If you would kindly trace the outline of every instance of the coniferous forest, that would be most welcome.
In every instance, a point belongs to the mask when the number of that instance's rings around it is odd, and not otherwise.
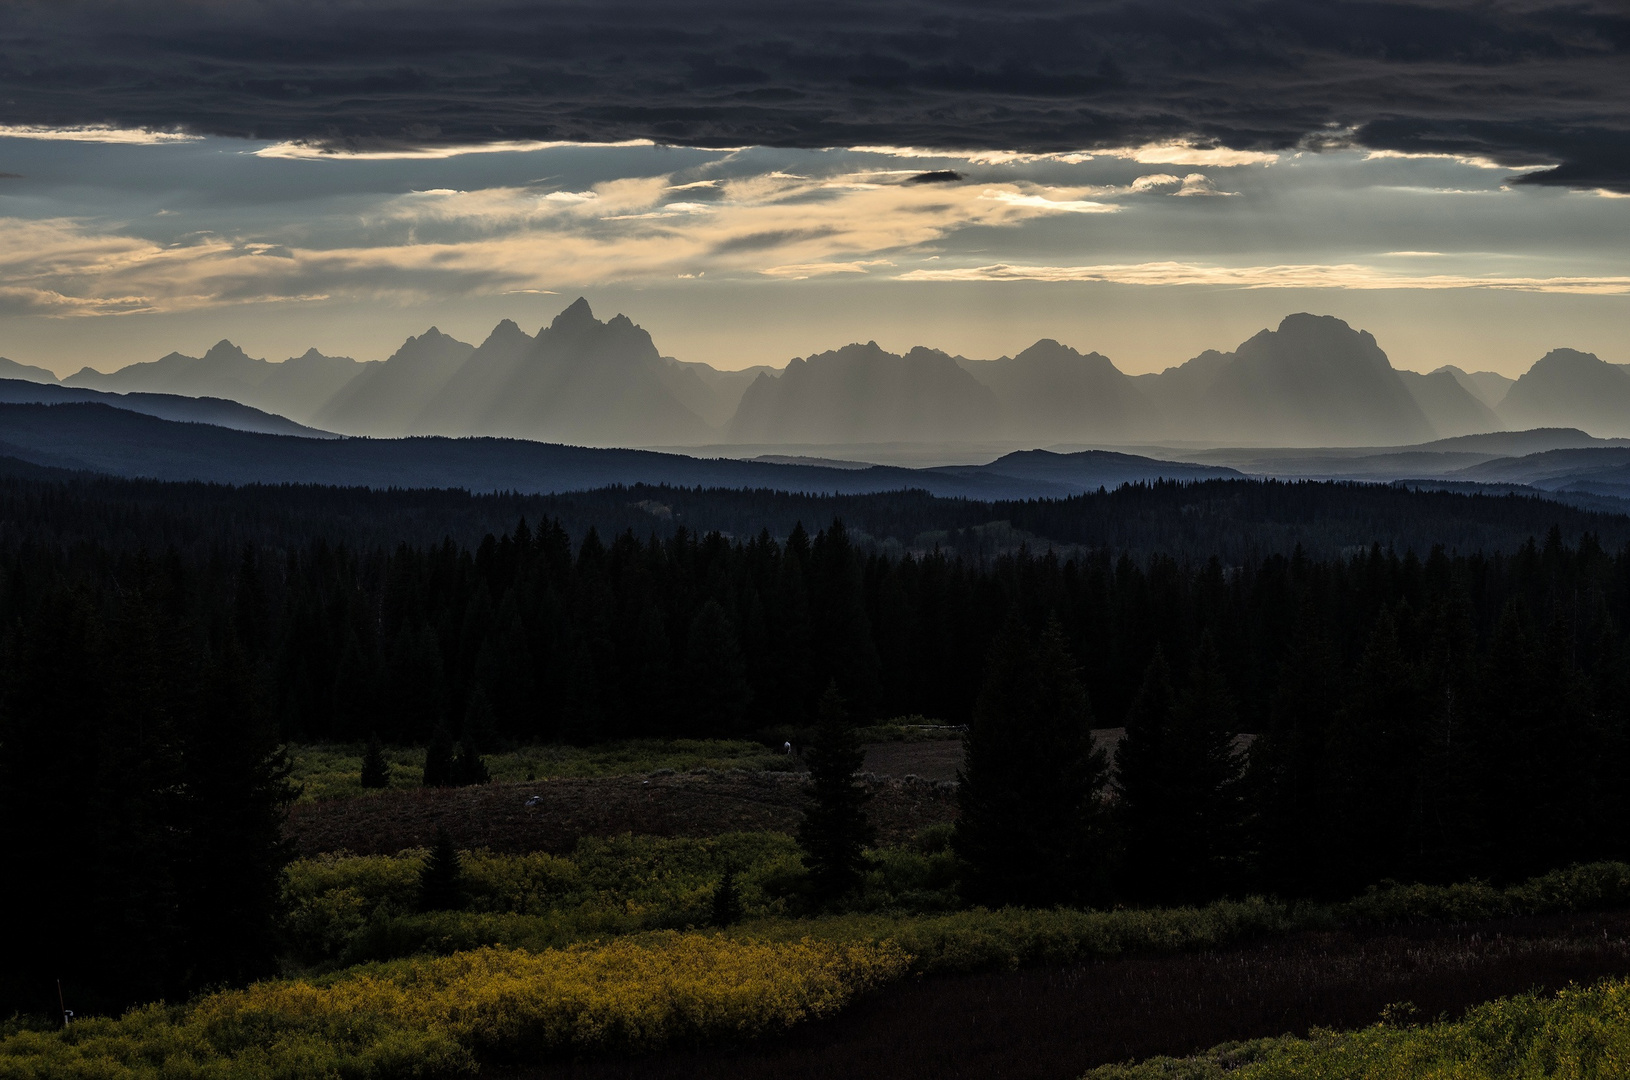
[[[288,743],[367,742],[377,772],[380,744],[426,746],[444,770],[503,745],[805,732],[846,835],[808,842],[827,901],[854,885],[867,835],[863,805],[843,781],[860,754],[845,726],[916,713],[969,731],[954,848],[965,900],[982,905],[1189,905],[1231,896],[1345,898],[1381,881],[1514,881],[1568,864],[1630,857],[1630,520],[1540,501],[1322,484],[1160,484],[1053,503],[986,505],[905,495],[825,500],[760,492],[611,491],[544,500],[393,491],[347,499],[331,489],[222,489],[35,474],[0,482],[0,675],[0,822],[20,889],[5,890],[7,925],[38,928],[13,948],[4,990],[7,1008],[44,1009],[54,979],[73,979],[83,1008],[106,1010],[248,980],[276,970]],[[1468,539],[1463,547],[1416,541],[1448,530]],[[1118,727],[1125,736],[1109,751],[1090,733]]]

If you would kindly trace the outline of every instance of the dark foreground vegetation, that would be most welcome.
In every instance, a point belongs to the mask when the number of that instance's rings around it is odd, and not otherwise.
[[[1429,894],[1449,918],[1512,917],[1622,906],[1624,884],[1518,903],[1501,887],[1557,868],[1630,856],[1630,523],[1546,503],[1338,485],[1165,484],[1054,502],[986,506],[903,495],[834,500],[748,492],[609,491],[549,500],[146,484],[19,472],[0,479],[0,831],[18,888],[0,893],[5,926],[26,927],[0,965],[0,1009],[57,1014],[59,980],[85,1015],[160,1000],[197,1002],[84,1029],[103,1057],[148,1038],[230,1063],[258,1019],[348,1075],[390,1076],[409,1057],[433,1072],[553,1055],[739,1040],[829,1015],[908,974],[967,974],[1013,963],[1098,964],[1123,953],[1208,949],[1287,932],[1349,931],[1282,946],[1366,971],[1363,907],[1319,907],[1385,881],[1493,884]],[[1269,951],[1236,954],[1242,971],[1264,970],[1228,1037],[1366,1019],[1388,986],[1457,1008],[1518,980],[1620,973],[1616,923],[1595,954],[1573,930],[1534,950],[1417,951],[1424,982],[1369,974],[1293,1016],[1275,1004],[1301,968]],[[858,780],[860,725],[912,713],[968,729],[960,786]],[[571,743],[586,763],[628,738],[678,762],[726,752],[752,771],[541,781],[527,764]],[[708,820],[757,836],[674,865],[633,840],[591,858],[582,835],[697,834],[684,801],[711,784],[741,807]],[[296,800],[288,742],[346,742],[360,749],[345,809]],[[983,995],[1102,993],[1102,972],[920,988],[963,1008]],[[1120,1041],[1126,1053],[1190,1052],[1213,1036],[1172,1020],[1188,1042]],[[787,740],[809,770],[768,768]],[[366,832],[374,861],[332,855]],[[419,791],[399,791],[404,756],[420,763]],[[1459,984],[1427,976],[1472,953]],[[461,857],[491,876],[487,894],[460,873]],[[1112,757],[1090,733],[1124,728]],[[1202,978],[1179,964],[1150,986]],[[1410,951],[1380,943],[1376,972]],[[213,993],[283,972],[298,980]],[[295,850],[336,860],[287,868]],[[471,528],[520,509],[489,534]]]
[[[821,1080],[842,1075],[860,1080],[1072,1080],[1093,1067],[1158,1056],[1185,1057],[1220,1043],[1370,1026],[1384,1015],[1402,1024],[1459,1016],[1469,1007],[1506,995],[1591,983],[1630,971],[1630,917],[1532,919],[1415,928],[1407,931],[1298,934],[1251,946],[1171,956],[1145,956],[945,977],[891,988],[832,1018],[802,1027],[769,1044],[672,1050],[658,1057],[605,1059],[514,1071],[514,1080],[589,1080],[730,1077],[734,1080]]]

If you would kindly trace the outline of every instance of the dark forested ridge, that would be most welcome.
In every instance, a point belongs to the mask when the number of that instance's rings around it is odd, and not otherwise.
[[[1451,492],[1373,483],[1233,480],[1131,484],[1067,498],[993,501],[940,497],[919,490],[817,495],[766,488],[729,488],[639,484],[548,495],[289,484],[238,485],[134,479],[38,465],[0,455],[0,543],[66,548],[87,543],[120,552],[176,550],[187,559],[234,557],[242,545],[279,552],[321,541],[353,550],[453,543],[474,548],[489,534],[501,536],[521,519],[555,521],[577,545],[592,527],[604,538],[631,530],[639,537],[669,538],[678,531],[746,539],[764,530],[785,539],[796,526],[842,519],[857,542],[895,554],[935,549],[976,560],[1028,543],[1031,550],[1105,548],[1142,558],[1157,553],[1234,565],[1267,554],[1347,555],[1370,546],[1424,552],[1441,543],[1448,551],[1510,552],[1556,525],[1570,544],[1588,532],[1612,550],[1630,541],[1630,517],[1610,509],[1582,509],[1525,492],[1478,492],[1473,484]]]
[[[586,742],[640,735],[746,735],[809,728],[829,690],[857,721],[915,713],[971,726],[964,820],[984,822],[959,851],[1052,851],[1059,836],[1020,837],[1002,809],[1017,788],[1054,817],[1086,862],[1011,898],[993,884],[987,902],[1184,901],[1249,890],[1328,895],[1394,879],[1512,878],[1573,860],[1626,855],[1625,769],[1630,766],[1630,521],[1531,498],[1492,498],[1374,486],[1226,481],[1129,487],[1065,500],[986,504],[907,493],[823,498],[767,492],[636,487],[545,497],[121,481],[14,465],[0,477],[0,825],[21,843],[17,865],[53,866],[62,832],[90,854],[57,892],[9,891],[14,925],[87,925],[72,962],[87,971],[115,937],[156,942],[151,959],[120,951],[129,968],[100,974],[113,1004],[266,971],[274,922],[256,850],[272,851],[282,799],[277,740]],[[1084,729],[1126,726],[1118,762],[1089,751]]]

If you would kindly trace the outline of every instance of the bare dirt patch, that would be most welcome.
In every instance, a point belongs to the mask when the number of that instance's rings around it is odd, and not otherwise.
[[[297,854],[304,856],[340,850],[361,854],[389,854],[430,843],[438,826],[446,828],[458,847],[509,853],[571,851],[581,837],[608,837],[629,833],[660,836],[708,836],[740,831],[794,831],[806,801],[804,774],[711,772],[706,773],[538,781],[462,788],[389,791],[366,797],[301,803],[291,809],[284,832]],[[901,843],[931,825],[955,819],[955,791],[932,783],[881,778],[868,783],[875,795],[867,807],[883,843]]]
[[[935,781],[951,781],[956,779],[964,757],[964,748],[961,739],[947,740],[890,742],[869,744],[865,747],[864,771],[881,776],[898,777],[913,775]]]

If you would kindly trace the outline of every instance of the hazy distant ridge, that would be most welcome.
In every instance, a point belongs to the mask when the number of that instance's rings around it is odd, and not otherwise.
[[[1015,356],[976,361],[921,346],[896,355],[869,341],[794,359],[784,367],[728,372],[663,356],[648,332],[621,314],[600,322],[581,297],[534,335],[505,319],[477,346],[429,328],[382,362],[364,363],[311,351],[278,364],[255,359],[225,340],[199,358],[175,354],[106,374],[85,369],[63,381],[69,386],[225,398],[326,430],[366,436],[483,435],[595,446],[826,445],[893,443],[1124,446],[1165,442],[1224,446],[1389,446],[1513,428],[1576,427],[1603,438],[1630,434],[1630,370],[1566,348],[1551,351],[1518,380],[1447,366],[1427,374],[1395,369],[1374,336],[1327,315],[1293,314],[1227,352],[1211,350],[1164,372],[1129,377],[1107,357],[1043,339]],[[49,382],[51,373],[14,365],[0,376]]]

